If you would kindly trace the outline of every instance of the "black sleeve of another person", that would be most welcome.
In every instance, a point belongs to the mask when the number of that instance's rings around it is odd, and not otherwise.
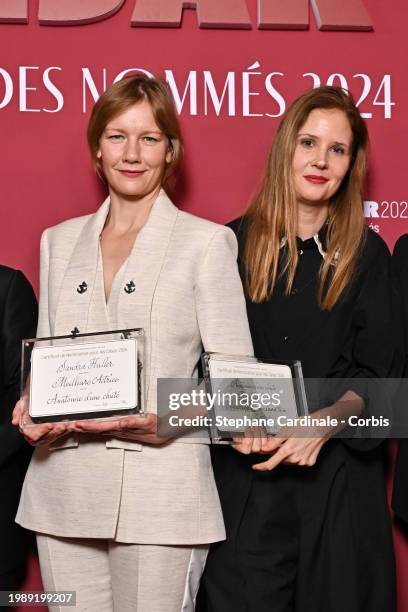
[[[37,302],[32,287],[22,273],[0,265],[0,500],[0,573],[2,577],[19,567],[24,561],[24,532],[14,521],[24,477],[32,450],[16,427],[11,425],[11,414],[20,394],[21,339],[29,337],[34,337],[37,323]]]
[[[408,234],[400,237],[395,246],[393,257],[393,271],[399,298],[399,308],[402,316],[399,325],[401,329],[401,336],[404,340],[404,372],[399,391],[395,403],[395,418],[401,425],[401,433],[408,431],[407,425],[408,421]],[[402,519],[408,526],[408,438],[401,438],[398,442],[398,451],[395,469],[392,506],[398,517]]]

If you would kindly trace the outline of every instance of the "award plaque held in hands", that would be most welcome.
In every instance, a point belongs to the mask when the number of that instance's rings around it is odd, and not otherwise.
[[[261,360],[254,357],[235,356],[216,353],[203,353],[202,360],[207,396],[211,401],[209,415],[211,424],[210,433],[213,443],[230,443],[234,436],[251,432],[262,432],[261,435],[275,435],[285,423],[286,419],[294,419],[308,414],[307,402],[300,361],[283,361]]]
[[[22,414],[22,426],[27,427],[33,424],[66,420],[101,419],[143,413],[144,377],[143,365],[144,345],[144,331],[140,328],[42,338],[28,339],[22,340],[22,364],[21,395],[23,407]]]

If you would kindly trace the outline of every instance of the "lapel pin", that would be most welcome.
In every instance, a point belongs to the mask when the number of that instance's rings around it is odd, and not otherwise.
[[[82,294],[86,292],[88,287],[87,283],[84,280],[77,288],[77,292],[80,294]]]
[[[135,284],[132,279],[130,282],[125,285],[124,290],[127,294],[130,294],[134,292],[135,290]]]

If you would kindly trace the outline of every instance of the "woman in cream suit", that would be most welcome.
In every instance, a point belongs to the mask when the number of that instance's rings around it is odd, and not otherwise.
[[[45,590],[74,590],[77,594],[77,610],[159,612],[193,611],[194,602],[209,543],[225,538],[223,521],[210,463],[208,444],[185,438],[165,443],[156,433],[156,378],[196,378],[201,350],[246,354],[252,353],[244,299],[236,263],[237,245],[231,230],[177,210],[164,191],[179,162],[182,146],[176,111],[167,85],[155,79],[138,76],[122,80],[106,91],[95,105],[87,132],[94,164],[107,180],[110,195],[95,214],[73,219],[45,231],[41,242],[41,286],[38,336],[43,336],[143,327],[146,335],[145,372],[147,417],[130,416],[113,423],[82,422],[38,425],[23,431],[37,447],[26,477],[17,518],[18,523],[36,532]],[[14,419],[17,425],[21,404],[16,407]]]

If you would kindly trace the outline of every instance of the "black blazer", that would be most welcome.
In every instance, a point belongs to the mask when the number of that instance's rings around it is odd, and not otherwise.
[[[24,559],[24,532],[14,521],[24,477],[31,454],[31,448],[25,441],[16,427],[11,425],[11,415],[20,392],[21,339],[35,336],[37,321],[37,302],[32,287],[21,272],[0,265],[0,500],[0,574],[8,572],[20,566]]]
[[[399,325],[401,329],[401,337],[404,341],[404,367],[403,380],[395,404],[395,419],[398,425],[397,435],[408,435],[408,233],[399,238],[395,246],[393,256],[393,271],[399,298],[399,303],[401,318]],[[399,439],[397,459],[395,469],[392,506],[397,515],[408,524],[408,438]]]

